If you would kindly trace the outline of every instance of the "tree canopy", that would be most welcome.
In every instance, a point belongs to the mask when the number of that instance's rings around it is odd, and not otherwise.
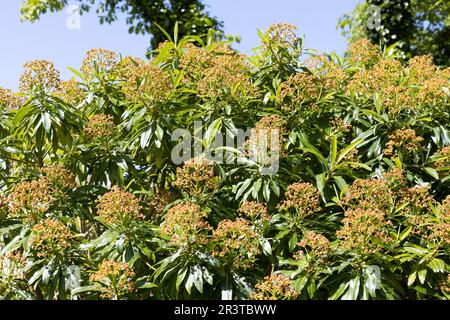
[[[420,55],[431,54],[438,65],[446,66],[450,65],[450,2],[441,0],[367,0],[362,2],[350,13],[343,16],[339,22],[339,26],[351,43],[366,37],[373,43],[389,46],[398,43],[398,48],[410,57]],[[375,18],[373,6],[377,6],[380,11],[379,24],[375,27],[369,22]]]
[[[130,33],[142,34],[152,34],[151,47],[156,48],[158,44],[166,40],[166,37],[158,26],[165,30],[173,30],[176,22],[179,21],[179,28],[178,32],[181,37],[187,35],[199,35],[206,34],[209,29],[221,30],[222,22],[211,16],[206,10],[205,6],[201,0],[153,0],[149,1],[137,0],[77,0],[80,6],[81,13],[95,9],[99,17],[100,23],[111,23],[117,20],[119,12],[127,15],[126,23],[130,25],[129,30]],[[21,8],[22,20],[32,22],[36,21],[44,14],[48,12],[54,12],[63,10],[68,4],[68,0],[24,0]]]

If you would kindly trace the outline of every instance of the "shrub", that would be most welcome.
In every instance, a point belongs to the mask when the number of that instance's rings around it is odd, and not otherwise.
[[[260,33],[262,44],[251,58],[234,51],[229,43],[191,37],[161,44],[150,61],[121,56],[105,49],[89,50],[81,71],[73,70],[78,79],[63,81],[51,62],[41,60],[26,63],[19,94],[0,88],[0,297],[10,299],[204,299],[448,299],[450,270],[449,130],[450,110],[450,70],[437,68],[428,57],[415,57],[404,65],[365,41],[353,44],[346,55],[321,54],[302,59],[302,39],[296,35],[296,27],[279,23]],[[223,147],[223,138],[241,144]],[[193,148],[180,150],[182,140]],[[182,161],[173,161],[174,155],[182,157]],[[248,132],[244,139],[238,131]]]

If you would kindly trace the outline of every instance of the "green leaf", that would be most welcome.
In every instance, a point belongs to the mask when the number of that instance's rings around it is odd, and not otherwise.
[[[187,273],[188,269],[187,267],[184,268],[179,270],[178,273],[176,281],[176,286],[177,290],[178,290],[181,284],[184,280]]]
[[[417,271],[414,271],[414,272],[410,274],[408,278],[407,285],[409,286],[413,285],[417,277]]]
[[[434,272],[439,273],[444,273],[446,264],[445,263],[443,260],[437,258],[433,258],[428,264],[428,268],[429,266]]]
[[[435,169],[428,167],[424,168],[424,170],[432,177],[437,180],[439,180],[439,174]]]
[[[426,279],[427,271],[427,269],[423,269],[418,272],[418,277],[421,284],[424,284]]]
[[[360,285],[360,281],[359,277],[357,277],[349,281],[349,284],[348,289],[344,296],[342,296],[342,300],[357,300],[359,292]]]
[[[292,252],[297,245],[298,241],[298,237],[296,233],[293,233],[289,241],[289,251]]]
[[[340,298],[345,291],[346,291],[350,284],[350,282],[344,282],[346,283],[342,283],[336,291],[329,299],[330,300],[335,300]]]

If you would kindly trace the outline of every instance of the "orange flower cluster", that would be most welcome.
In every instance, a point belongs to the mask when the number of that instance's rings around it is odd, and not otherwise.
[[[111,115],[101,114],[97,114],[99,115],[94,115],[90,118],[88,123],[84,130],[85,135],[88,139],[93,140],[104,140],[108,141],[114,137],[117,132],[117,128],[114,121],[113,117]]]
[[[318,259],[323,259],[329,255],[331,251],[331,246],[329,240],[324,236],[320,234],[311,231],[307,231],[303,238],[299,243],[299,247],[308,248],[309,254]]]
[[[190,202],[179,204],[169,209],[164,222],[161,227],[161,233],[166,236],[171,238],[170,244],[178,246],[197,244],[198,245],[205,244],[207,241],[206,234],[212,229],[206,219],[208,215],[205,211],[201,210],[200,206]]]
[[[423,56],[417,56],[413,57],[409,60],[409,64],[406,70],[410,84],[420,86],[424,83],[423,82],[433,77],[438,71],[437,65],[434,65],[432,56],[428,55]]]
[[[253,201],[247,201],[243,203],[242,204],[238,210],[238,213],[244,218],[248,219],[252,221],[259,219],[266,221],[270,221],[270,217],[268,213],[267,207],[263,204]]]
[[[59,221],[54,219],[46,219],[32,227],[31,247],[37,256],[41,258],[63,257],[67,255],[67,251],[72,245],[73,234],[68,227]]]
[[[272,115],[263,117],[257,122],[255,128],[251,130],[250,136],[245,146],[247,154],[261,164],[265,165],[272,162],[274,158],[283,157],[287,156],[284,150],[287,132],[285,119],[277,115]]]
[[[285,51],[289,53],[292,57],[298,57],[302,54],[300,45],[301,39],[296,33],[298,29],[297,27],[291,24],[287,23],[278,23],[276,24],[271,24],[264,34],[268,41],[264,41],[262,48],[263,49],[263,53],[268,54],[272,53],[277,54],[281,51]]]
[[[61,165],[53,164],[54,165],[49,165],[42,168],[41,171],[55,189],[74,189],[77,185],[75,181],[75,176],[68,170]]]
[[[426,211],[430,209],[430,205],[433,201],[433,197],[429,194],[429,187],[425,186],[416,186],[411,188],[408,188],[402,191],[399,201],[399,204],[409,203],[412,208],[418,210],[422,209]]]
[[[448,274],[446,279],[439,284],[440,289],[444,292],[448,294],[450,294],[450,274]]]
[[[238,94],[242,95],[246,93],[253,94],[255,93],[255,88],[251,83],[247,75],[249,69],[246,63],[246,59],[245,55],[239,54],[225,54],[221,55],[218,55],[212,60],[211,65],[204,73],[202,79],[198,81],[198,91],[200,95],[216,100],[221,99],[225,96],[233,96]]]
[[[366,70],[362,70],[356,73],[348,84],[347,88],[348,92],[352,93],[359,97],[360,96],[366,99],[372,100],[375,93],[378,93],[383,106],[387,108],[390,113],[395,113],[405,108],[411,108],[414,104],[408,88],[402,83],[403,73],[403,68],[400,62],[396,60],[379,60],[372,69]]]
[[[97,49],[92,49],[87,52],[82,64],[81,70],[85,75],[90,77],[97,74],[97,71],[102,73],[103,72],[108,73],[114,70],[118,64],[119,60],[118,55],[114,52],[106,49],[96,48]]]
[[[307,58],[303,63],[304,66],[321,81],[325,88],[334,90],[338,89],[345,84],[349,77],[348,73],[331,58],[323,54]]]
[[[442,205],[442,212],[443,220],[449,222],[450,222],[450,195],[443,200]]]
[[[7,109],[11,109],[15,110],[20,108],[21,107],[23,103],[23,99],[18,94],[13,92],[12,90],[3,88],[0,87],[0,106],[2,107],[6,107]]]
[[[278,208],[282,210],[288,210],[292,209],[296,211],[296,212],[300,218],[305,218],[321,210],[320,205],[320,194],[318,190],[310,183],[295,183],[290,185],[285,193],[285,200],[278,205]]]
[[[348,123],[343,119],[338,117],[331,120],[331,127],[333,132],[347,133],[351,131],[352,127],[352,125]],[[356,150],[358,149],[353,149]]]
[[[183,166],[176,169],[176,179],[172,182],[173,185],[189,195],[194,197],[198,197],[215,191],[218,186],[218,179],[215,174],[214,167],[214,162],[202,157],[198,158],[193,158],[185,162]]]
[[[429,236],[428,234],[427,239],[434,241],[442,245],[450,245],[450,223],[438,223],[436,224],[430,225],[427,227],[429,231]]]
[[[250,298],[253,300],[295,300],[299,295],[293,287],[293,281],[289,278],[281,274],[274,274],[265,277],[261,283],[256,284],[255,289]]]
[[[449,146],[441,148],[438,152],[437,152],[435,156],[437,156],[440,158],[438,160],[434,162],[434,167],[438,169],[443,168],[449,168],[450,166],[450,146]]]
[[[294,110],[297,106],[309,101],[315,107],[315,103],[319,97],[320,93],[322,89],[322,83],[315,75],[304,72],[300,72],[293,75],[284,83],[282,85],[280,93],[279,98],[282,104],[283,111],[290,111]]]
[[[154,211],[157,216],[160,216],[163,212],[165,207],[172,202],[177,198],[175,193],[172,192],[164,189],[157,189],[154,193],[152,198],[150,201],[150,205]]]
[[[120,224],[126,224],[129,222],[143,219],[144,217],[141,213],[141,207],[139,203],[139,199],[130,193],[122,190],[119,187],[115,186],[109,192],[100,197],[97,204],[97,214],[100,219],[109,225]]]
[[[12,191],[8,199],[10,216],[12,218],[21,217],[28,223],[34,224],[47,212],[54,203],[58,194],[54,188],[52,188],[51,183],[47,177],[42,177],[37,180],[21,182],[13,186]]]
[[[100,265],[97,272],[93,273],[90,277],[90,281],[101,283],[104,287],[101,296],[102,299],[112,299],[116,300],[121,298],[121,297],[136,291],[136,286],[134,280],[135,274],[128,264],[123,262],[118,262],[111,260],[104,260]]]
[[[359,255],[369,255],[378,252],[388,244],[393,243],[393,239],[388,232],[388,228],[391,224],[391,222],[385,218],[384,212],[378,209],[362,209],[358,208],[356,209],[348,210],[344,213],[345,217],[342,221],[344,225],[336,232],[336,236],[341,240],[341,247],[349,251],[353,251]]]
[[[80,87],[77,81],[73,78],[66,81],[61,81],[57,89],[54,94],[54,95],[67,103],[71,104],[75,106],[79,104],[83,101],[85,97],[85,93]]]
[[[131,77],[135,71],[135,69],[141,66],[145,65],[145,61],[141,59],[136,57],[127,56],[122,59],[118,65],[114,70],[120,79],[127,79]]]
[[[351,186],[348,187],[346,195],[342,200],[344,206],[354,209],[359,208],[365,209],[376,208],[380,210],[387,210],[391,207],[392,197],[387,179],[356,179]]]
[[[397,150],[397,152],[400,151],[405,155],[409,155],[413,153],[421,151],[422,146],[421,143],[425,140],[421,137],[417,136],[416,132],[412,129],[400,129],[393,132],[389,137],[390,140],[387,143],[385,148],[383,152],[386,156],[391,157],[395,155]]]
[[[363,39],[354,43],[350,45],[348,52],[349,52],[349,61],[353,64],[358,65],[364,67],[369,67],[373,65],[381,59],[381,57],[376,47],[367,39]]]
[[[183,47],[184,54],[181,56],[180,61],[179,69],[185,72],[185,76],[183,80],[182,80],[184,84],[192,84],[201,79],[204,73],[204,71],[210,68],[212,63],[213,53],[202,48],[198,47],[191,43],[189,43]]]
[[[226,258],[233,269],[247,269],[251,267],[256,258],[260,253],[259,242],[258,243],[259,236],[251,227],[250,222],[241,218],[239,218],[234,221],[230,220],[222,220],[215,231],[213,232],[212,241],[214,245],[213,255],[223,258]]]
[[[249,67],[246,61],[246,56],[235,52],[227,46],[219,46],[209,50],[197,47],[192,44],[189,44],[184,47],[185,52],[181,58],[179,68],[186,73],[183,80],[184,84],[191,87],[195,90],[202,96],[216,100],[223,99],[230,99],[230,97],[242,95],[244,93],[255,94],[255,88],[248,79]]]
[[[24,66],[25,70],[20,79],[20,83],[19,87],[21,92],[30,92],[36,89],[46,91],[52,91],[57,90],[60,84],[60,74],[52,62],[45,60],[32,60],[34,61],[27,62]]]
[[[152,103],[164,102],[174,89],[174,86],[171,79],[163,70],[156,66],[151,61],[146,64],[142,63],[135,66],[131,66],[127,71],[127,76],[126,81],[123,85],[123,90],[127,100],[135,103],[154,104]]]

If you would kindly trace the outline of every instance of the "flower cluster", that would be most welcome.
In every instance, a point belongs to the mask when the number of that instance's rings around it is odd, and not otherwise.
[[[445,219],[443,219],[444,221],[436,223],[429,225],[431,224],[427,224],[428,234],[425,238],[432,241],[437,244],[440,245],[450,246],[450,222],[445,221]]]
[[[194,197],[198,197],[215,191],[218,186],[218,179],[215,174],[214,167],[214,162],[202,157],[198,158],[193,158],[185,162],[183,166],[176,169],[176,179],[173,181],[173,185],[189,195]]]
[[[400,62],[396,60],[381,60],[376,63],[372,69],[364,70],[366,69],[361,70],[355,74],[347,86],[348,93],[349,92],[367,99],[372,100],[375,93],[377,93],[383,106],[391,113],[396,113],[405,108],[410,108],[414,105],[409,88],[402,84],[403,74],[403,68]]]
[[[369,255],[378,252],[387,245],[393,242],[393,240],[389,234],[388,228],[392,223],[388,220],[387,220],[383,211],[376,209],[361,209],[353,209],[345,211],[345,216],[342,221],[343,225],[341,229],[336,232],[336,236],[341,240],[340,244],[341,248],[355,252],[360,255]]]
[[[309,216],[319,211],[320,211],[320,194],[318,190],[310,183],[295,183],[290,185],[285,193],[285,197],[284,201],[279,204],[278,208],[282,210],[288,210],[293,209],[297,213],[299,217],[304,218]]]
[[[449,146],[441,148],[438,152],[434,155],[438,157],[437,161],[434,162],[434,167],[438,169],[443,168],[449,168],[450,166],[450,146]]]
[[[50,182],[46,177],[42,177],[37,180],[20,182],[14,186],[8,199],[10,216],[12,218],[21,217],[29,223],[34,224],[46,213],[56,200],[55,191],[52,187]]]
[[[185,75],[182,81],[185,85],[198,91],[199,95],[205,97],[216,100],[229,98],[238,95],[255,93],[255,87],[251,84],[247,75],[249,72],[249,68],[246,62],[246,56],[235,52],[227,46],[218,46],[210,50],[199,48],[191,44],[189,44],[184,47],[185,52],[181,58],[180,65],[180,70],[184,71]]]
[[[240,207],[237,212],[244,218],[248,219],[252,221],[259,219],[266,221],[270,221],[270,217],[268,213],[267,207],[263,204],[253,201],[245,201]]]
[[[117,66],[114,71],[118,76],[121,79],[126,79],[130,78],[138,67],[145,65],[145,61],[139,58],[130,56],[125,56],[120,62]]]
[[[101,299],[110,299],[117,300],[127,295],[136,291],[136,286],[134,281],[135,273],[126,262],[118,262],[111,260],[104,260],[100,265],[97,271],[90,276],[90,281],[98,283],[102,285],[102,289]]]
[[[448,274],[446,279],[445,280],[441,282],[439,286],[442,291],[448,294],[450,294],[450,274]]]
[[[92,116],[84,130],[85,136],[89,139],[95,141],[103,140],[108,141],[112,139],[116,134],[116,130],[117,128],[114,121],[113,117],[109,115],[103,114],[98,114]]]
[[[53,188],[58,189],[74,189],[77,185],[75,181],[75,176],[67,169],[63,166],[58,164],[52,164],[54,165],[49,165],[42,168],[41,171],[43,174],[52,185]]]
[[[18,252],[14,253],[9,251],[8,253],[0,255],[0,295],[1,299],[4,299],[14,292],[21,282],[26,281],[26,271],[27,267],[25,258],[23,257],[22,253]]]
[[[331,250],[331,246],[329,240],[324,236],[315,232],[309,231],[304,235],[302,240],[299,242],[298,246],[308,249],[308,253],[315,258],[320,259],[324,259],[330,254]]]
[[[250,222],[241,218],[239,218],[234,221],[230,220],[222,220],[213,232],[212,241],[214,245],[213,255],[221,258],[225,258],[232,268],[236,269],[246,269],[250,268],[260,252],[259,244],[258,240],[259,236],[251,227]]]
[[[322,54],[323,55],[319,55],[313,56],[305,60],[303,64],[308,70],[318,78],[325,88],[330,89],[336,90],[342,87],[346,83],[349,78],[349,74],[339,65],[330,57]]]
[[[351,44],[348,50],[349,56],[349,61],[354,64],[360,66],[365,67],[369,67],[373,65],[381,59],[380,55],[377,48],[368,40],[364,39]]]
[[[430,205],[433,201],[433,197],[430,195],[428,186],[415,186],[410,188],[404,189],[400,194],[399,205],[407,203],[411,206],[409,207],[416,212],[422,210],[426,212],[430,209]]]
[[[393,132],[389,137],[389,141],[388,141],[384,150],[384,155],[391,157],[395,155],[399,150],[404,156],[420,151],[422,147],[421,143],[425,140],[416,134],[416,132],[412,129],[401,129]]]
[[[23,103],[23,99],[16,93],[9,89],[1,88],[0,86],[0,106],[5,107],[8,109],[19,109]]]
[[[154,193],[152,198],[150,201],[150,205],[152,209],[154,214],[153,218],[157,219],[163,214],[165,207],[175,200],[178,196],[173,192],[163,189],[157,189]]]
[[[119,61],[118,55],[114,52],[106,49],[96,48],[97,49],[92,49],[87,52],[82,64],[81,71],[87,76],[92,76],[97,75],[98,72],[103,73],[101,72],[107,73],[112,71],[118,65]]]
[[[441,205],[442,210],[442,214],[444,222],[445,221],[450,222],[450,196],[449,194],[442,202],[442,207]]]
[[[80,87],[77,81],[73,78],[68,80],[61,81],[58,86],[54,94],[54,95],[67,103],[71,104],[75,106],[79,104],[83,101],[85,97],[85,93]]]
[[[152,104],[165,101],[168,96],[173,91],[174,87],[171,79],[163,70],[156,66],[151,61],[145,64],[140,64],[134,67],[129,68],[126,80],[123,86],[123,90],[127,100],[136,103]]]
[[[126,224],[131,221],[135,221],[143,219],[144,217],[141,213],[141,207],[139,203],[139,199],[131,193],[122,190],[115,185],[109,192],[100,197],[97,204],[97,214],[100,219],[108,225],[121,224]]]
[[[394,196],[401,194],[402,190],[403,190],[407,187],[408,183],[403,170],[396,167],[394,167],[389,169],[389,171],[383,173],[383,178],[386,180],[389,187]]]
[[[416,56],[411,58],[408,63],[408,67],[405,69],[408,75],[408,79],[410,84],[419,86],[423,84],[423,82],[431,78],[438,72],[438,68],[434,65],[432,56],[428,55],[422,56]]]
[[[27,62],[24,66],[25,70],[20,79],[20,83],[19,87],[21,92],[31,92],[35,90],[50,91],[57,90],[60,84],[60,74],[52,62],[45,60],[32,60],[34,61]]]
[[[316,102],[320,95],[321,91],[322,84],[320,79],[313,74],[309,74],[305,72],[300,72],[293,75],[284,83],[282,85],[279,98],[282,104],[281,106],[284,111],[289,111],[293,110],[298,106],[308,102],[314,107],[316,106]]]
[[[68,227],[59,221],[54,219],[46,219],[32,227],[31,247],[36,255],[38,257],[43,258],[62,257],[67,256],[67,250],[72,246],[72,240],[74,236]]]
[[[161,227],[162,234],[171,238],[170,243],[177,246],[197,244],[203,244],[207,242],[206,235],[211,228],[206,219],[208,214],[201,209],[199,205],[190,202],[186,202],[177,205],[169,209],[164,222]]]
[[[423,85],[419,90],[417,94],[417,99],[420,104],[425,105],[434,105],[445,104],[449,99],[448,93],[444,91],[444,88],[448,90],[450,87],[449,81],[450,77],[448,76],[443,76],[439,74],[425,81]]]
[[[333,132],[347,133],[351,131],[352,127],[351,124],[347,123],[344,119],[339,118],[335,118],[331,120],[331,127]],[[357,150],[356,148],[353,150]]]
[[[216,100],[224,96],[249,93],[254,93],[254,86],[252,86],[246,74],[248,72],[248,68],[245,62],[246,58],[244,55],[236,54],[225,54],[221,55],[218,55],[212,60],[212,66],[205,71],[203,77],[198,83],[198,91],[200,95]]]
[[[264,165],[272,163],[274,159],[278,159],[280,157],[285,157],[286,155],[285,151],[284,151],[287,133],[285,120],[281,117],[277,115],[272,115],[263,117],[257,122],[255,128],[251,130],[250,136],[246,144],[246,150],[248,155],[259,163]]]
[[[275,54],[277,55],[283,52],[287,52],[291,56],[295,58],[300,56],[302,52],[302,45],[301,47],[302,40],[296,33],[298,29],[297,27],[291,24],[287,23],[278,23],[276,24],[271,24],[265,33],[266,40],[263,43],[262,49],[265,54]]]
[[[183,80],[182,80],[185,85],[194,84],[198,80],[202,78],[204,71],[210,68],[211,66],[212,55],[213,53],[202,48],[198,47],[191,43],[187,43],[183,48],[184,54],[181,56],[180,61],[179,69],[185,72],[185,76]]]
[[[377,208],[381,210],[387,210],[391,207],[392,197],[387,179],[378,179],[357,179],[348,187],[346,195],[342,199],[344,206],[354,209],[357,208],[367,209],[372,208]]]
[[[274,274],[265,277],[261,283],[256,284],[255,289],[250,298],[253,300],[294,300],[298,297],[298,293],[293,287],[293,281],[289,278],[281,274]]]

